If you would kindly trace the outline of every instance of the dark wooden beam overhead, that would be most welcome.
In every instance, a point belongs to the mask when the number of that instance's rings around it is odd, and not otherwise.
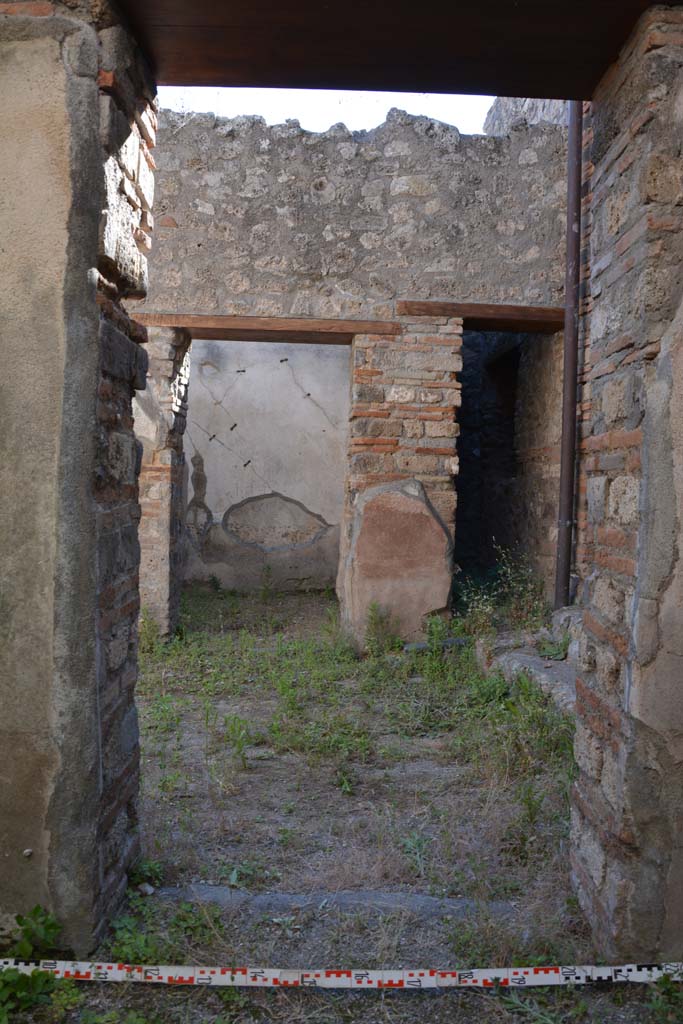
[[[287,318],[226,315],[209,315],[139,313],[133,315],[137,321],[146,326],[186,328],[193,338],[213,340],[266,341],[338,345],[350,344],[355,334],[371,334],[394,335],[401,333],[401,325],[395,322],[381,321]]]
[[[160,84],[185,85],[329,88],[473,93],[537,97],[588,98],[626,40],[638,17],[651,5],[650,0],[492,0],[428,0],[417,7],[413,0],[331,2],[327,0],[154,0],[119,0],[119,5],[151,58]],[[683,5],[683,0],[667,0],[671,6]]]
[[[405,300],[397,302],[397,314],[415,316],[442,316],[462,319],[464,330],[553,333],[563,330],[565,307],[541,307],[514,305],[473,303],[460,303],[434,300],[418,301]]]

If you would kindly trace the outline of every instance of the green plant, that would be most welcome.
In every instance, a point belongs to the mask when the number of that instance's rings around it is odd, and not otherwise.
[[[533,779],[523,779],[518,788],[518,798],[521,805],[521,812],[505,831],[502,841],[502,850],[508,862],[528,863],[534,851],[540,852],[541,845],[538,841],[541,837],[538,826],[542,815],[544,799],[543,794],[536,791]]]
[[[482,582],[472,579],[465,579],[459,586],[459,599],[465,613],[461,623],[466,634],[475,637],[483,637],[491,635],[494,631],[497,600],[495,586],[488,582]]]
[[[352,773],[347,769],[340,767],[335,774],[335,785],[339,788],[343,795],[348,796],[353,795],[355,786],[355,779]]]
[[[75,982],[69,979],[57,981],[51,996],[50,1007],[45,1013],[46,1020],[53,1024],[61,1024],[67,1015],[84,1001],[85,995],[82,988]]]
[[[162,645],[161,642],[159,626],[153,618],[147,608],[143,607],[140,613],[139,624],[139,636],[138,645],[140,654],[147,655],[153,655],[158,654]]]
[[[41,971],[34,971],[30,974],[25,974],[13,968],[0,971],[0,1024],[6,1024],[15,1019],[16,1013],[28,1011],[40,1005],[49,1005],[57,982],[54,976]]]
[[[683,1019],[683,985],[680,979],[674,981],[669,975],[665,975],[651,986],[650,997],[647,1005],[650,1012],[650,1018],[653,1024],[679,1024]]]
[[[164,869],[161,861],[141,858],[135,862],[130,870],[128,876],[130,886],[136,887],[143,883],[147,883],[158,887],[163,882]]]
[[[162,963],[166,961],[166,945],[160,935],[147,926],[148,922],[142,912],[138,914],[134,913],[125,914],[114,920],[108,948],[109,955],[118,962],[133,964]],[[134,912],[140,905],[131,901]]]
[[[156,1015],[150,1017],[134,1011],[124,1011],[112,1010],[101,1013],[87,1010],[81,1015],[80,1024],[161,1024],[161,1019]]]
[[[378,603],[374,601],[369,605],[368,609],[364,643],[366,653],[373,658],[377,658],[400,645],[399,630],[398,623],[389,611],[380,607]]]
[[[224,864],[220,872],[220,878],[226,880],[228,885],[235,888],[252,888],[278,880],[280,876],[278,870],[267,868],[259,859],[251,859],[235,864]]]
[[[219,908],[183,902],[179,906],[169,922],[168,931],[171,941],[176,944],[183,944],[189,940],[196,944],[208,943],[222,935],[223,927]]]
[[[238,988],[226,988],[217,989],[217,995],[224,1006],[232,1010],[247,1010],[250,1006],[250,1001],[248,996]],[[214,1024],[234,1024],[235,1017],[228,1018],[221,1016],[214,1021]]]
[[[267,603],[272,599],[273,593],[273,568],[269,565],[265,565],[262,571],[261,578],[261,583],[259,593],[260,598],[262,602]]]
[[[12,968],[0,972],[0,1024],[6,1024],[19,1012],[23,1012],[40,1005],[49,1005],[57,983],[53,975],[37,970],[28,975]],[[37,904],[28,914],[15,916],[17,928],[12,942],[7,950],[8,957],[25,961],[39,958],[54,951],[61,928],[55,917]]]
[[[542,581],[537,577],[533,568],[524,554],[519,550],[510,550],[496,545],[498,580],[498,589],[505,616],[512,626],[527,629],[539,629],[547,618],[548,610]]]
[[[550,637],[545,637],[540,639],[537,644],[537,648],[541,657],[551,660],[561,661],[566,659],[571,638],[568,632],[565,632],[560,639],[556,640]]]
[[[37,954],[46,954],[54,951],[61,928],[54,915],[37,904],[27,915],[16,915],[15,921],[18,927],[18,934],[8,951],[8,956],[24,960],[35,958]]]
[[[209,585],[212,591],[217,594],[220,594],[222,590],[222,585],[219,579],[214,573],[209,576]]]
[[[400,843],[401,848],[419,877],[424,876],[426,869],[426,860],[431,839],[417,831],[413,831],[401,838]]]
[[[180,789],[183,777],[182,773],[178,769],[165,773],[160,777],[158,785],[161,792],[168,795],[171,795]]]
[[[533,1024],[565,1024],[572,1018],[576,1020],[578,1016],[583,1017],[587,1011],[587,1005],[582,1001],[578,1002],[568,1013],[564,1007],[559,1008],[556,1012],[553,1008],[542,1005],[540,999],[530,998],[527,994],[523,997],[516,993],[499,993],[500,1003],[515,1016],[526,1020]]]
[[[247,748],[253,740],[249,724],[245,719],[236,714],[224,716],[224,732],[225,738],[231,746],[233,758],[244,771],[248,766],[246,754]]]

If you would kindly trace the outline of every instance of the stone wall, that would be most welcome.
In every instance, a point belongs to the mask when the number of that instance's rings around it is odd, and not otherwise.
[[[569,102],[564,100],[529,98],[497,97],[488,112],[484,124],[484,132],[489,135],[500,136],[509,134],[512,128],[521,124],[532,125],[543,123],[568,126]]]
[[[602,948],[612,957],[678,956],[683,915],[683,814],[680,796],[683,783],[683,705],[681,698],[683,571],[680,560],[683,499],[683,169],[679,151],[683,116],[683,10],[657,7],[645,14],[618,62],[602,81],[589,108],[585,136],[585,195],[583,423],[579,557],[585,579],[581,670],[577,685],[576,757],[580,769],[574,797],[572,862],[580,898]]]
[[[350,347],[308,344],[205,341],[192,342],[191,384],[185,448],[190,467],[186,538],[186,579],[205,579],[215,575],[225,587],[245,591],[257,589],[265,583],[282,590],[317,589],[335,584],[339,554],[339,533],[343,507],[350,392]]]
[[[144,310],[149,312],[226,313],[285,316],[392,318],[395,298],[448,298],[452,300],[560,305],[564,281],[565,129],[556,126],[520,127],[504,138],[461,136],[455,127],[392,110],[384,124],[368,132],[350,132],[340,124],[319,135],[303,131],[295,120],[269,128],[260,117],[225,119],[203,114],[179,114],[163,111],[160,116],[157,186],[157,239],[151,259],[152,284]]]
[[[0,5],[0,213],[4,234],[0,272],[7,311],[3,331],[1,500],[3,527],[0,531],[0,602],[2,607],[0,748],[11,753],[4,758],[0,791],[0,922],[39,903],[53,910],[62,924],[64,945],[82,953],[91,948],[126,889],[126,870],[137,849],[138,736],[134,704],[138,605],[137,478],[140,452],[132,430],[131,401],[134,389],[144,386],[146,333],[129,319],[119,302],[124,296],[145,294],[151,177],[146,146],[154,140],[154,84],[137,50],[104,2],[92,13],[73,4],[4,3]]]

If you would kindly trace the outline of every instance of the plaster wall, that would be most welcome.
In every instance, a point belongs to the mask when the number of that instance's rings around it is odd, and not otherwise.
[[[215,574],[226,587],[247,591],[261,586],[266,578],[279,589],[318,588],[334,584],[338,565],[340,523],[343,509],[350,396],[350,346],[338,346],[194,340],[191,351],[191,376],[185,450],[189,465],[188,504],[186,516],[186,577],[199,580]]]
[[[0,491],[2,498],[0,541],[2,641],[0,645],[0,679],[20,679],[22,683],[3,694],[0,749],[22,748],[22,757],[5,757],[0,772],[0,865],[7,882],[2,897],[4,911],[22,906],[31,887],[33,903],[49,903],[49,804],[60,763],[59,749],[52,732],[55,725],[53,632],[55,611],[54,582],[57,564],[57,535],[54,519],[59,500],[59,470],[62,424],[62,395],[67,345],[64,301],[71,188],[69,157],[70,127],[66,104],[66,78],[59,41],[51,37],[0,42],[0,136],[0,211],[4,242],[0,250],[0,277],[3,283],[3,372],[0,388],[4,427],[0,440]],[[30,796],[35,815],[28,817],[25,802]],[[38,257],[41,251],[55,254],[49,262]],[[46,196],[36,217],[36,197]],[[24,129],[27,122],[34,126],[28,138]],[[26,189],[25,182],[30,178],[36,191]],[[31,858],[22,858],[25,849],[32,849]]]

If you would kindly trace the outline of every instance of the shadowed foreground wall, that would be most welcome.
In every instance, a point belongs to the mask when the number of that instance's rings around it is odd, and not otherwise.
[[[3,373],[0,388],[3,428],[0,444],[0,691],[0,923],[41,903],[61,921],[63,945],[82,953],[92,948],[126,891],[126,871],[137,850],[138,729],[133,694],[137,673],[138,547],[137,477],[140,453],[132,431],[131,397],[146,377],[145,332],[128,318],[118,301],[125,295],[145,293],[146,263],[140,247],[141,223],[152,199],[151,168],[138,120],[153,141],[154,84],[133,42],[103,2],[92,25],[81,20],[65,5],[21,4],[0,7],[0,191]]]
[[[193,341],[185,449],[189,477],[185,532],[186,578],[203,580],[215,575],[225,587],[248,591],[268,583],[282,590],[313,589],[333,585],[337,574],[340,524],[343,506],[350,395],[350,346],[198,341]]]
[[[683,573],[681,536],[683,511],[683,170],[679,145],[683,128],[683,10],[658,7],[645,14],[619,60],[599,85],[590,108],[585,135],[584,369],[579,556],[583,574],[584,632],[577,692],[576,756],[579,772],[574,794],[572,862],[580,897],[601,947],[614,957],[679,957],[683,916]]]

